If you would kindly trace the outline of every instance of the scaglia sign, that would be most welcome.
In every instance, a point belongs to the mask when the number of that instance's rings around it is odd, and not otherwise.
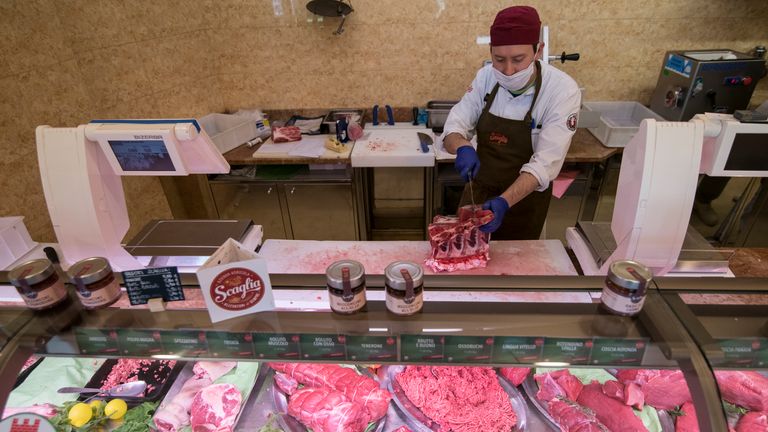
[[[248,314],[274,309],[274,302],[266,262],[253,252],[246,250],[240,243],[230,238],[203,264],[197,272],[198,279],[212,322],[216,322]]]

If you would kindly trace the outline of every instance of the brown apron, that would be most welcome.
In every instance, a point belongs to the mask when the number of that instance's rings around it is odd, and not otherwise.
[[[500,195],[519,177],[522,166],[530,161],[533,151],[531,131],[533,126],[532,111],[540,91],[541,83],[541,66],[537,60],[534,98],[523,120],[513,120],[500,117],[488,112],[500,87],[497,83],[490,95],[486,97],[486,102],[476,127],[478,145],[477,150],[481,170],[473,181],[474,201],[479,205],[489,199]],[[547,213],[552,191],[551,183],[549,188],[543,192],[534,191],[508,210],[499,229],[492,234],[493,240],[532,240],[539,239]],[[466,184],[459,206],[471,204],[470,189]]]

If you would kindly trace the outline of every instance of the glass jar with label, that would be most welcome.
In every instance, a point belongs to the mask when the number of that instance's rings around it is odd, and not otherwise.
[[[385,272],[386,306],[389,311],[397,315],[404,316],[412,315],[421,312],[423,307],[423,270],[419,265],[411,262],[402,261],[392,263],[386,267]]]
[[[75,286],[78,297],[83,306],[87,309],[96,309],[108,307],[117,301],[121,295],[120,285],[114,275],[111,267],[109,263],[105,258],[99,257],[94,257],[81,260],[71,266],[68,270],[68,275]]]
[[[36,310],[41,310],[51,308],[65,301],[68,296],[64,280],[60,278],[53,265],[48,259],[35,259],[23,263],[17,266],[10,271],[8,275],[9,280],[16,288],[18,292],[29,308]]]
[[[333,263],[326,269],[327,286],[329,294],[330,308],[335,312],[341,314],[353,314],[365,310],[367,302],[366,297],[365,271],[363,266],[360,262],[352,260],[341,260]]]
[[[645,300],[648,286],[653,276],[650,270],[638,262],[627,260],[613,262],[609,267],[601,297],[601,306],[612,313],[623,316],[634,316],[640,312]]]

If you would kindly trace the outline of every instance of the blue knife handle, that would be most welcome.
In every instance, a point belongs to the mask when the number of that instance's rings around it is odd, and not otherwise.
[[[385,107],[387,115],[387,124],[389,125],[393,125],[395,124],[393,112],[392,107],[389,105],[385,105]]]
[[[378,117],[378,111],[379,107],[378,104],[376,105],[374,105],[372,113],[372,123],[374,126],[379,124]]]
[[[428,153],[429,149],[426,143],[422,141],[420,143],[421,149],[423,153]]]

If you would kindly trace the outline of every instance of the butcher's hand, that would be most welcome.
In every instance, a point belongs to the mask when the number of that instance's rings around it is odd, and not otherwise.
[[[505,213],[509,210],[509,205],[505,198],[498,196],[485,202],[482,207],[485,210],[491,210],[494,216],[493,220],[479,227],[480,231],[487,233],[493,233],[500,227],[503,221]]]
[[[456,154],[457,154],[455,163],[455,167],[465,181],[469,181],[477,176],[480,167],[480,163],[476,150],[470,145],[458,147]]]

